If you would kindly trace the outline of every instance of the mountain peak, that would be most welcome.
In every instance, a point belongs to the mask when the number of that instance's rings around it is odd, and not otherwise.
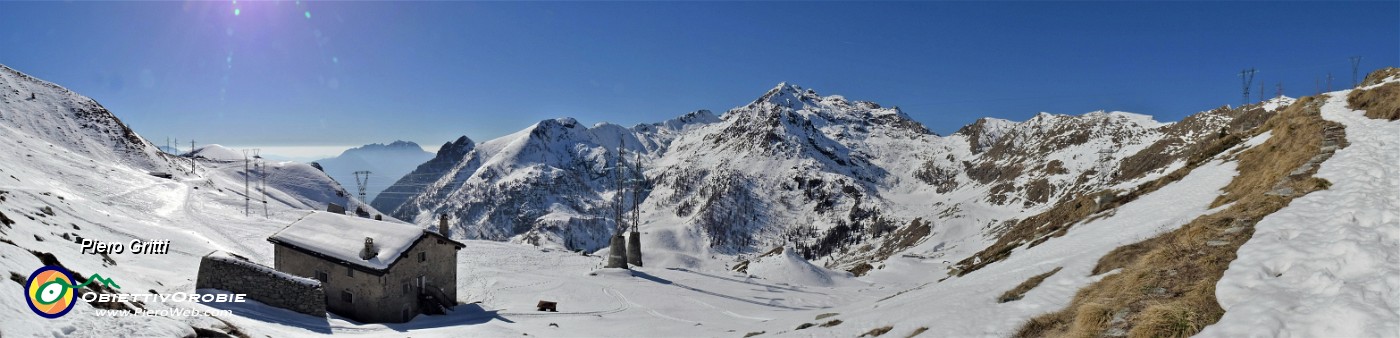
[[[821,97],[813,89],[805,89],[800,86],[786,82],[782,82],[766,92],[759,98],[748,106],[752,106],[766,102],[774,105],[785,106],[790,106],[819,101]]]

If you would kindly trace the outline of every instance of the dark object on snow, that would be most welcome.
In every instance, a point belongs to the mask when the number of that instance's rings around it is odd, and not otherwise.
[[[346,213],[345,207],[334,203],[328,203],[327,210],[327,211],[331,213],[344,214]]]
[[[172,179],[173,175],[167,172],[149,172],[150,175],[156,177],[167,179]]]
[[[537,311],[542,311],[557,312],[557,302],[546,301],[540,300],[537,305]]]

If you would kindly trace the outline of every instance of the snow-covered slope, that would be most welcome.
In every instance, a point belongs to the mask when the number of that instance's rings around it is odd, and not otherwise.
[[[95,160],[133,165],[146,170],[165,171],[170,159],[152,144],[141,137],[125,125],[115,116],[95,101],[52,83],[37,79],[6,66],[0,64],[0,127],[7,128],[7,133],[24,133],[55,146]]]
[[[1200,333],[1204,337],[1383,337],[1400,335],[1400,194],[1400,138],[1400,122],[1368,118],[1347,106],[1347,91],[1333,92],[1321,109],[1322,118],[1344,124],[1349,144],[1321,165],[1315,176],[1332,182],[1329,189],[1308,194],[1293,201],[1286,207],[1260,220],[1251,239],[1243,245],[1216,288],[1216,295],[1226,315]]]
[[[432,158],[433,154],[425,151],[416,143],[405,141],[395,141],[388,144],[370,144],[346,150],[338,156],[315,161],[333,178],[345,186],[354,189],[357,185],[355,171],[370,171],[366,187],[366,201],[372,201],[385,189],[412,171],[419,165]]]
[[[247,157],[242,152],[216,144],[213,144],[200,147],[182,156],[200,158],[215,161],[244,161]]]
[[[193,292],[193,280],[200,256],[219,249],[270,264],[272,247],[265,244],[267,236],[313,209],[323,209],[327,202],[344,203],[342,187],[310,165],[290,162],[274,163],[245,176],[243,163],[195,157],[192,170],[191,158],[163,154],[90,99],[0,65],[0,135],[0,225],[0,273],[22,278],[43,265],[62,265],[82,279],[96,273],[114,280],[121,288],[101,291],[133,294]],[[193,328],[215,328],[224,325],[214,318],[159,316],[102,317],[93,303],[77,302],[68,316],[48,320],[29,312],[21,283],[0,283],[0,333],[7,337],[124,335],[131,336],[193,336]],[[163,254],[114,253],[107,256],[81,252],[81,239],[127,244],[133,240],[169,240],[170,252]],[[191,304],[152,302],[119,302],[99,305],[117,309],[188,309]],[[266,189],[260,189],[256,179],[245,189],[245,177],[260,178],[266,172]],[[207,154],[232,152],[221,147],[209,146]]]

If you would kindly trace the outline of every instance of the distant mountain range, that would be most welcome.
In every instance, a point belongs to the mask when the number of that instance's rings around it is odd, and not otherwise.
[[[316,160],[326,173],[353,193],[357,193],[356,171],[370,171],[366,188],[366,201],[372,201],[385,189],[411,171],[418,165],[433,157],[433,153],[426,152],[417,143],[406,141],[395,141],[388,144],[370,144],[346,150],[336,157]]]

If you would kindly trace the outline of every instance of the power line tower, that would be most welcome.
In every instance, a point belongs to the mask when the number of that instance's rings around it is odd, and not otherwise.
[[[1283,84],[1280,82],[1277,83],[1276,97],[1283,97],[1284,93]]]
[[[1100,149],[1098,152],[1097,174],[1106,181],[1112,178],[1113,164],[1112,160],[1117,150],[1117,144]]]
[[[196,174],[195,161],[193,154],[191,154],[190,159],[191,170],[191,174]],[[195,141],[191,139],[191,149],[190,147],[191,152],[193,152],[195,148]]]
[[[1265,92],[1265,85],[1261,80],[1261,82],[1258,93],[1259,98],[1258,101],[1262,102],[1266,99],[1264,98]]]
[[[613,203],[615,226],[614,235],[610,238],[609,249],[609,254],[606,267],[628,269],[626,239],[624,235],[626,229],[623,217],[623,204],[624,200],[623,179],[624,169],[626,168],[625,161],[625,153],[622,147],[622,142],[620,138],[618,146],[618,156],[613,168],[614,172],[614,181],[616,190],[613,196]]]
[[[628,182],[631,189],[631,231],[628,242],[627,251],[628,263],[638,267],[643,266],[639,228],[640,224],[639,217],[640,212],[639,203],[641,195],[641,184],[644,179],[640,166],[640,154],[634,154],[634,161],[632,164],[632,177]]]
[[[1352,67],[1353,75],[1353,87],[1356,87],[1358,84],[1358,76],[1359,64],[1362,58],[1361,56],[1351,56],[1350,59]]]
[[[243,173],[245,178],[245,216],[249,215],[250,204],[249,183],[249,154],[252,149],[243,149],[242,151],[245,158],[245,169]]]
[[[1332,91],[1332,87],[1333,75],[1330,71],[1327,75],[1327,82],[1326,80],[1327,85],[1327,89],[1329,92]]]
[[[1242,94],[1242,105],[1247,104],[1249,96],[1249,90],[1251,86],[1256,70],[1252,68],[1241,71],[1240,75],[1243,81]]]
[[[260,179],[260,190],[262,202],[264,209],[264,215],[266,219],[270,217],[268,210],[266,188],[266,176],[267,178],[266,164],[265,160],[259,155],[257,150],[254,151],[255,167]]]
[[[356,182],[358,187],[358,191],[361,205],[365,203],[367,185],[369,177],[371,173],[370,171],[357,171],[353,173],[356,175]]]

